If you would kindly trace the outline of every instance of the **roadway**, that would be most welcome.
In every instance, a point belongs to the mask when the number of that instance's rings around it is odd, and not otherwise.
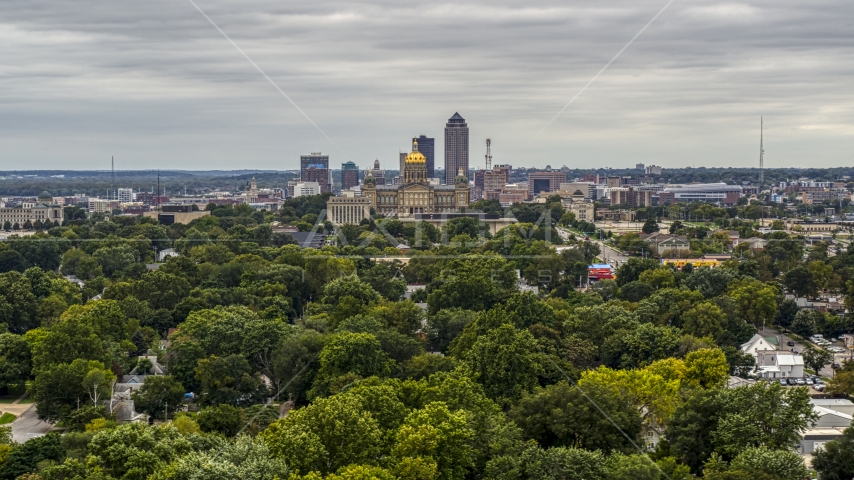
[[[617,262],[621,265],[630,258],[613,248],[608,246],[603,242],[592,237],[590,239],[591,242],[599,245],[602,253],[600,255],[604,263],[610,264],[616,268],[618,266]],[[557,229],[563,240],[568,240],[570,235],[575,235],[577,239],[580,236],[563,228],[558,227]]]
[[[23,443],[32,438],[44,435],[53,428],[53,425],[38,419],[36,409],[34,404],[29,404],[27,409],[20,413],[20,414],[11,425],[13,441],[19,443]],[[11,409],[4,407],[4,410],[11,410]]]

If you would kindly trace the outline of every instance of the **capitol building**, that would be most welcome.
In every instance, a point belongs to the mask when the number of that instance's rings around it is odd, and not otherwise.
[[[426,157],[418,151],[418,143],[414,141],[411,153],[406,156],[401,185],[377,185],[376,179],[368,172],[364,180],[362,195],[370,201],[370,206],[379,214],[389,217],[407,218],[420,214],[437,214],[458,212],[469,205],[469,182],[465,172],[459,171],[453,185],[439,185],[431,184],[428,178]]]

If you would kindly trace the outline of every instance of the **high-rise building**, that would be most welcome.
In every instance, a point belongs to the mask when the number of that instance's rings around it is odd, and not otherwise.
[[[445,184],[450,185],[454,184],[455,179],[460,170],[467,177],[469,169],[469,131],[465,119],[458,114],[460,113],[455,113],[448,121],[445,128],[445,157],[444,164]]]
[[[426,159],[427,172],[428,178],[435,178],[435,139],[425,136],[423,134],[416,138],[412,138],[413,142],[417,141],[419,150],[425,157]],[[403,175],[402,170],[400,175]]]
[[[359,168],[353,161],[342,164],[341,177],[342,190],[347,190],[359,185]]]
[[[129,203],[133,202],[133,188],[119,188],[117,192],[118,196],[118,200],[122,203]]]
[[[310,164],[307,169],[304,170],[301,180],[308,183],[315,182],[320,185],[320,193],[332,192],[331,177],[331,173],[327,167],[322,164]]]
[[[317,181],[320,185],[323,192],[331,192],[332,188],[331,182],[329,156],[327,155],[322,155],[321,152],[314,152],[309,155],[300,155],[300,179],[305,182]],[[324,180],[309,179],[307,176],[308,170],[312,165],[316,170],[325,169],[328,178]]]

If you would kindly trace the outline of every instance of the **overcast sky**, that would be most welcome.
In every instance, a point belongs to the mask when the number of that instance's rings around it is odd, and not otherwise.
[[[315,122],[321,133],[222,36],[188,0],[3,0],[0,9],[0,169],[104,169],[115,154],[117,168],[245,169],[289,169],[298,167],[300,153],[327,152],[334,167],[348,160],[367,167],[377,157],[387,168],[397,164],[398,150],[409,151],[412,136],[436,136],[437,166],[442,165],[443,124],[457,110],[469,123],[471,166],[482,166],[486,137],[492,138],[493,162],[517,166],[624,167],[640,163],[666,166],[758,166],[759,116],[765,116],[765,167],[853,165],[854,146],[854,3],[850,0],[755,0],[740,2],[676,0],[546,130],[537,133],[666,5],[668,0],[422,2],[387,0],[360,3],[327,1],[193,0]]]

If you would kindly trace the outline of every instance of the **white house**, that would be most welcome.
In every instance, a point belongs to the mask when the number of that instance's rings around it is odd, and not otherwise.
[[[783,351],[771,350],[766,351],[758,351],[756,354],[758,371],[758,375],[764,378],[787,378],[791,377],[800,378],[804,378],[804,363],[801,355]]]
[[[740,347],[743,352],[756,356],[758,351],[769,350],[777,350],[779,343],[776,337],[763,337],[756,333],[749,341],[741,345]]]

